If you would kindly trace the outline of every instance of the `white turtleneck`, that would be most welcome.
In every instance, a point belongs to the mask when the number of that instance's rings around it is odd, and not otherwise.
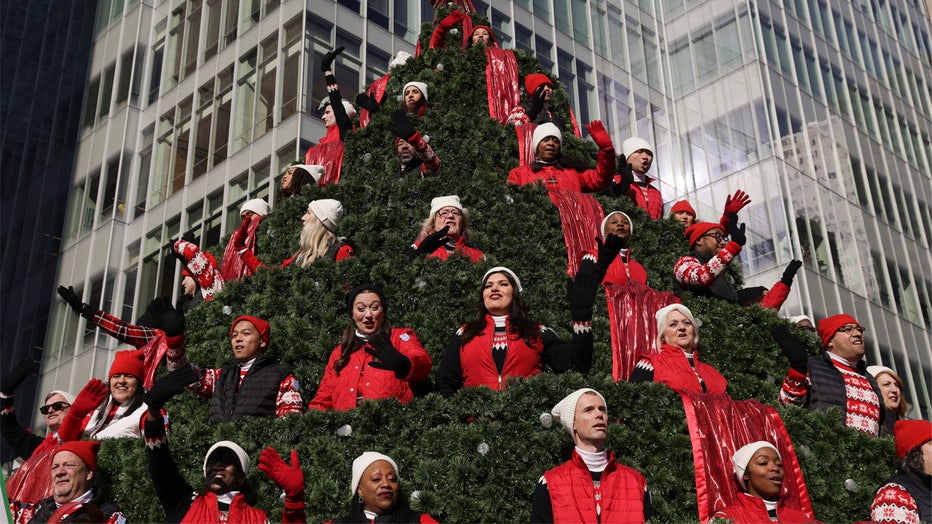
[[[594,452],[589,452],[582,449],[576,445],[575,449],[589,470],[593,472],[602,472],[608,466],[608,454],[606,450]]]

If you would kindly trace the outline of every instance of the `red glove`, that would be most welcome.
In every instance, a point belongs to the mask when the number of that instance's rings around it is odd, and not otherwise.
[[[72,404],[69,414],[74,414],[82,418],[95,409],[103,402],[109,392],[109,386],[100,379],[92,378],[86,385],[77,396]]]
[[[737,213],[751,202],[751,200],[745,192],[739,189],[732,195],[727,196],[723,214],[727,215],[730,213]]]
[[[251,224],[252,218],[250,217],[246,217],[239,228],[234,232],[233,239],[233,247],[236,251],[240,251],[246,248],[246,242],[248,233],[248,229]]]
[[[456,23],[460,22],[466,18],[466,14],[461,11],[455,10],[438,23],[438,26],[444,29],[449,29],[453,27]]]
[[[291,466],[285,463],[274,448],[270,446],[261,452],[258,468],[263,472],[280,487],[284,490],[287,500],[303,502],[305,486],[304,476],[300,466],[298,454],[294,448],[291,452]]]
[[[597,120],[589,123],[586,127],[592,139],[600,149],[614,149],[611,138],[604,127],[601,121]]]

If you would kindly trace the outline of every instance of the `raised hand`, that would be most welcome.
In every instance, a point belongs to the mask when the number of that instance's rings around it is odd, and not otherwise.
[[[595,120],[586,125],[586,128],[589,132],[593,140],[600,149],[613,149],[613,144],[610,136],[600,120]]]
[[[792,284],[796,274],[802,265],[802,261],[794,259],[788,265],[784,271],[780,281],[789,286]]]
[[[150,412],[157,413],[164,405],[169,400],[174,396],[184,390],[186,386],[198,382],[199,378],[197,373],[189,367],[185,366],[169,373],[157,381],[149,391],[144,394],[143,399],[147,405]]]
[[[804,374],[808,372],[808,352],[806,346],[798,337],[791,333],[789,327],[785,324],[779,324],[772,331],[772,336],[775,341],[789,361],[790,367]]]
[[[750,197],[743,190],[738,190],[732,195],[728,195],[726,199],[724,211],[726,215],[733,213],[737,213],[751,202]]]
[[[263,472],[283,490],[287,499],[303,501],[305,486],[305,482],[298,455],[297,450],[291,449],[291,466],[282,460],[278,452],[270,446],[261,451],[258,468]]]
[[[96,309],[88,304],[81,302],[74,291],[72,285],[66,288],[63,286],[59,286],[57,292],[69,305],[73,310],[85,318],[90,319],[96,314]]]
[[[401,353],[394,347],[388,334],[381,333],[374,336],[369,339],[369,345],[365,347],[365,351],[377,359],[370,362],[369,366],[379,369],[389,370],[394,372],[396,377],[400,380],[406,379],[411,369],[411,362],[409,358]]]
[[[325,73],[332,71],[332,65],[335,59],[339,54],[343,52],[345,48],[341,46],[327,53],[324,57],[321,64],[321,71]]]
[[[738,217],[737,213],[731,213],[727,216],[729,220],[728,231],[732,241],[736,242],[740,246],[744,246],[746,242],[746,235],[745,231],[746,227],[745,223],[738,224]]]

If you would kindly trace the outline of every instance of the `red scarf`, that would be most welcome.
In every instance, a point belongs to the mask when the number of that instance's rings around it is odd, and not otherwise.
[[[220,513],[216,495],[210,491],[196,497],[181,522],[193,524],[213,523],[220,522]],[[260,524],[269,522],[267,515],[262,511],[247,505],[241,492],[236,495],[230,505],[227,521],[236,523],[253,524]]]

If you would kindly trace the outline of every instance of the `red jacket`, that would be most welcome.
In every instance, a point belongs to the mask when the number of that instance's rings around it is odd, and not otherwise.
[[[653,178],[647,176],[648,184],[645,186],[641,186],[635,183],[631,183],[626,194],[629,199],[639,207],[645,210],[652,219],[656,220],[663,217],[663,209],[662,196],[659,190],[652,185]]]
[[[644,500],[646,485],[646,480],[640,473],[632,468],[617,463],[613,453],[609,452],[609,464],[600,476],[601,513],[597,515],[593,476],[575,450],[570,460],[546,472],[543,477],[549,491],[554,523],[614,523],[645,522]]]
[[[484,253],[477,249],[466,245],[465,240],[461,235],[456,244],[455,252],[470,259],[471,262],[478,262],[484,259]],[[435,250],[424,258],[438,258],[442,260],[447,260],[450,255],[444,245]],[[420,243],[416,243],[416,248]]]
[[[628,256],[626,263],[620,254],[610,264],[602,281],[603,285],[624,285],[630,282],[636,282],[647,285],[647,275],[646,271],[642,265]],[[585,255],[590,255],[594,261],[598,259],[598,254],[596,250],[587,250]]]
[[[735,503],[720,510],[714,514],[713,518],[719,517],[732,520],[733,524],[754,524],[771,522],[763,499],[742,492],[737,494]],[[787,507],[782,499],[777,504],[777,512],[778,522],[786,524],[818,522],[803,511],[795,508]]]
[[[767,295],[760,302],[760,307],[779,311],[788,296],[791,288],[781,281],[778,281],[769,291]]]
[[[713,394],[724,394],[727,386],[727,381],[715,368],[698,360],[698,353],[694,353],[695,371],[690,365],[688,360],[681,349],[672,345],[662,344],[661,353],[641,356],[642,360],[649,360],[654,370],[654,381],[663,383],[672,389],[703,393],[697,373],[705,383],[707,389],[706,393]]]
[[[334,369],[334,362],[340,358],[341,346],[337,346],[331,354],[317,392],[308,407],[321,410],[335,409],[345,411],[357,407],[357,398],[370,399],[397,398],[403,403],[411,401],[413,397],[412,385],[424,379],[431,370],[432,360],[417,338],[413,330],[406,328],[393,328],[391,335],[392,345],[411,360],[411,369],[405,380],[399,380],[393,371],[376,368],[368,365],[374,357],[365,351],[365,346],[352,354],[348,363],[338,374]]]
[[[538,182],[543,182],[547,189],[563,189],[574,190],[578,192],[593,192],[605,189],[611,184],[614,173],[614,161],[615,155],[613,149],[599,149],[596,169],[592,169],[581,172],[568,168],[563,168],[557,165],[544,165],[536,172],[532,170],[530,165],[519,166],[510,171],[507,182],[511,184],[522,185]]]

